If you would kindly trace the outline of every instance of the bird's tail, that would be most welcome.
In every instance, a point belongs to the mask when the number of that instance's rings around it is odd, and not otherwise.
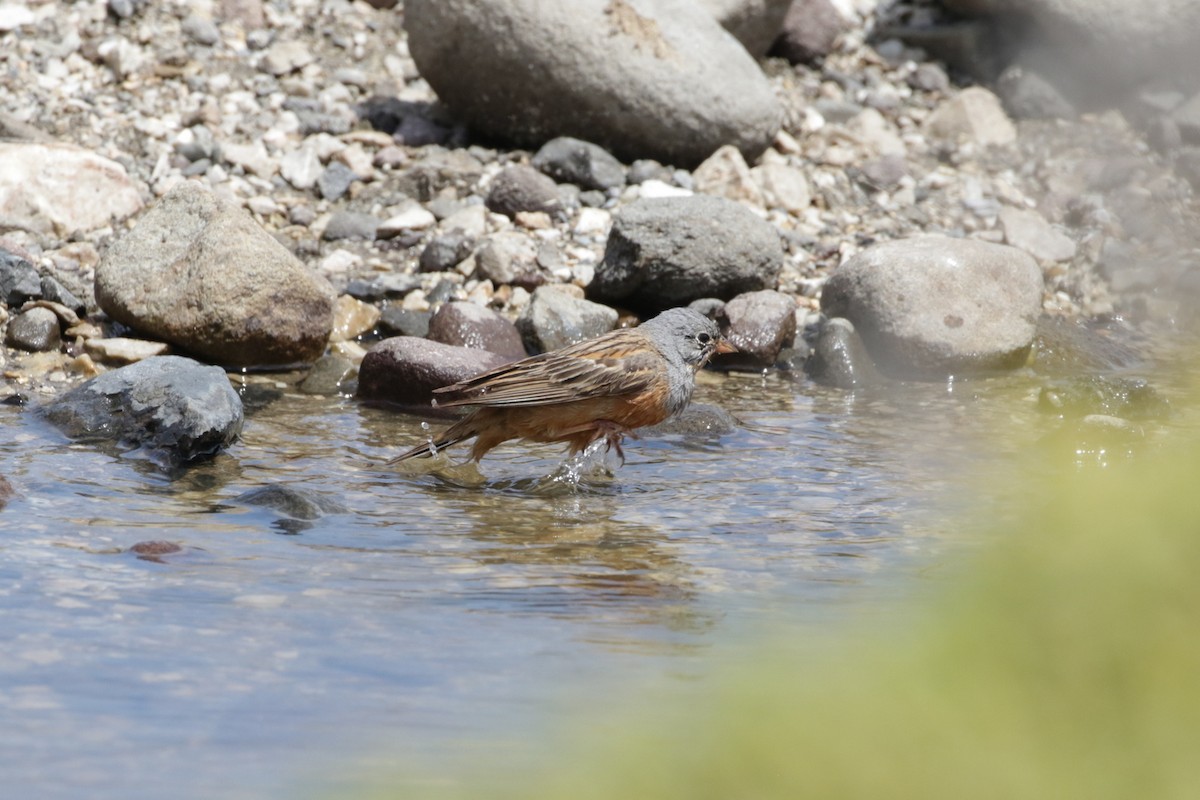
[[[409,459],[433,456],[438,452],[477,435],[472,418],[467,417],[452,426],[440,435],[436,437],[431,437],[424,443],[415,447],[388,461],[389,466]]]

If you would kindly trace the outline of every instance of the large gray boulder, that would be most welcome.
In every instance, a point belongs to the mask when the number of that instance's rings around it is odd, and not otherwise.
[[[95,270],[95,287],[98,304],[114,320],[225,366],[272,366],[313,362],[323,353],[333,324],[334,291],[326,280],[312,272],[266,232],[240,207],[215,195],[198,183],[187,181],[173,189],[139,219],[134,229],[113,243]]]
[[[979,241],[931,235],[873,245],[839,266],[825,284],[821,299],[822,312],[831,317],[844,317],[853,324],[882,372],[898,377],[933,378],[1011,368],[1024,363],[1034,339],[1043,296],[1043,274],[1033,258],[1016,248]]]
[[[1193,87],[1200,76],[1200,47],[1196,47],[1200,24],[1200,3],[1195,0],[1160,0],[1139,3],[1126,0],[942,0],[947,7],[964,14],[994,15],[994,27],[1016,35],[1026,50],[1026,57],[1048,76],[1073,83],[1073,87],[1111,103],[1112,91],[1155,78],[1175,82],[1180,88]]]
[[[404,13],[411,53],[422,75],[452,112],[477,130],[531,148],[557,136],[573,136],[599,144],[627,162],[646,157],[690,168],[724,144],[734,144],[751,160],[770,144],[781,122],[782,110],[758,64],[702,7],[688,0],[574,0],[562,3],[539,0],[407,0]]]
[[[212,456],[232,443],[243,428],[243,406],[222,369],[177,356],[157,356],[101,374],[44,406],[40,412],[71,439],[90,442],[106,442],[146,457],[162,466],[177,467]]]
[[[698,196],[639,200],[625,207],[615,216],[602,263],[598,265],[588,295],[604,302],[621,302],[641,309],[659,310],[708,297],[728,299],[744,292],[774,288],[784,256],[778,230],[736,202],[716,197]]]

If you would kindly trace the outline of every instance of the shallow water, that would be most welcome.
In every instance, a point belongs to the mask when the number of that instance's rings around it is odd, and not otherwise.
[[[732,411],[741,425],[728,435],[647,437],[626,443],[627,463],[576,485],[545,480],[562,462],[557,447],[502,446],[473,469],[403,471],[384,462],[424,436],[417,419],[359,406],[353,399],[302,396],[284,386],[251,392],[244,437],[226,453],[171,480],[145,462],[66,442],[29,413],[0,407],[0,469],[17,491],[0,514],[0,768],[8,797],[288,797],[413,761],[436,764],[446,752],[504,752],[554,720],[556,697],[599,698],[661,679],[691,680],[711,669],[716,644],[781,625],[818,631],[877,614],[926,585],[963,537],[947,519],[983,498],[990,476],[1006,474],[1022,450],[1057,424],[1038,412],[1028,375],[953,385],[898,385],[878,397],[852,395],[781,376],[705,376],[696,398]],[[174,543],[180,551],[139,557],[130,547],[149,540]],[[308,501],[286,513],[272,507],[282,488]],[[452,781],[435,768],[415,781]]]

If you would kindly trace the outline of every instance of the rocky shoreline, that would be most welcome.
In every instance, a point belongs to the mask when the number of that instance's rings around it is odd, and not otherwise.
[[[672,305],[694,303],[722,322],[743,353],[717,366],[734,369],[808,369],[815,378],[852,389],[874,376],[935,378],[1023,365],[1048,318],[1136,328],[1185,322],[1200,286],[1198,99],[1157,84],[1138,84],[1105,107],[1078,108],[1037,73],[1014,64],[989,87],[962,81],[968,66],[913,45],[949,19],[933,3],[725,3],[721,11],[666,0],[583,2],[571,19],[530,17],[528,2],[360,2],[47,2],[0,7],[0,281],[5,306],[4,391],[10,402],[54,405],[72,388],[107,371],[173,351],[234,370],[290,369],[298,390],[422,408],[431,389],[503,361],[591,336]],[[242,418],[231,411],[214,441],[227,444]],[[902,21],[915,36],[885,36]],[[593,53],[598,25],[609,31]]]

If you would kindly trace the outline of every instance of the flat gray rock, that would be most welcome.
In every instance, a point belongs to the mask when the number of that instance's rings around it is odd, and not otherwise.
[[[733,200],[699,195],[689,197],[642,199],[624,208],[615,216],[602,263],[598,265],[588,295],[604,302],[622,302],[640,308],[659,310],[708,297],[727,299],[743,292],[774,288],[784,256],[778,230]]]
[[[139,219],[135,227],[112,244],[95,270],[95,287],[98,304],[112,319],[216,363],[229,366],[269,366],[311,363],[323,353],[332,328],[334,293],[327,280],[311,272],[239,207],[217,197],[197,182],[186,181],[173,189]]]
[[[222,369],[177,356],[156,356],[100,375],[42,407],[42,414],[71,439],[90,442],[109,442],[125,450],[132,450],[163,466],[176,467],[207,458],[230,445],[243,428],[243,406]]]
[[[756,61],[700,6],[688,0],[574,0],[569,3],[550,3],[539,0],[410,0],[404,4],[410,51],[421,73],[452,113],[480,132],[533,148],[557,136],[573,136],[597,143],[625,161],[646,157],[691,168],[724,144],[734,144],[751,160],[771,143],[783,117],[781,108]]]
[[[577,185],[582,189],[606,190],[623,186],[626,179],[626,168],[605,149],[592,143],[571,137],[558,137],[544,144],[534,156],[531,162],[533,166],[560,183],[569,183]]]
[[[821,299],[822,311],[831,317],[844,317],[852,323],[881,371],[896,377],[934,378],[1017,367],[1026,361],[1041,311],[1044,277],[1032,256],[1009,246],[931,235],[873,245],[839,266],[825,284]]]

